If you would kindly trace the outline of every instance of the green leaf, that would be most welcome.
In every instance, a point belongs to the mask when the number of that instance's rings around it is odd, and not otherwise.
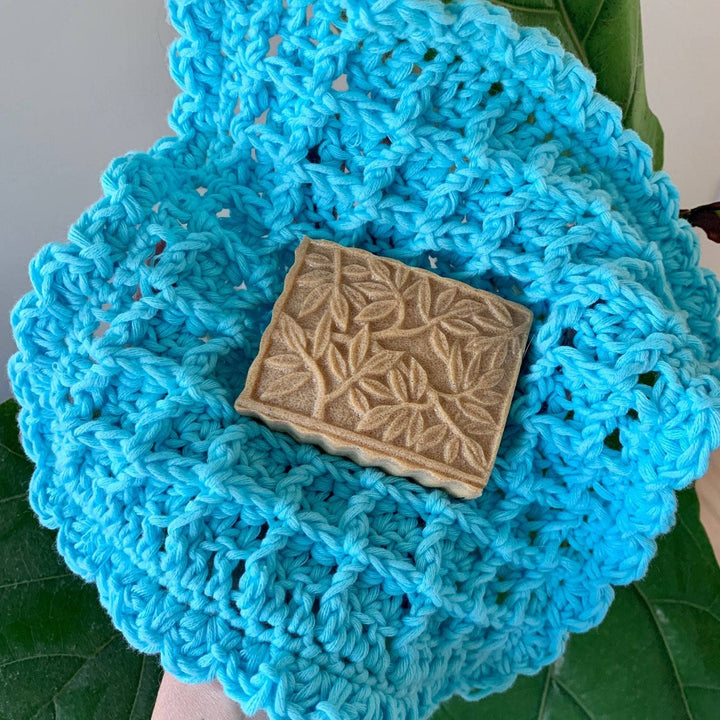
[[[697,497],[692,489],[679,494],[678,521],[674,531],[658,540],[658,553],[643,581],[616,589],[616,599],[602,624],[584,635],[572,635],[563,657],[533,677],[522,677],[506,692],[472,703],[456,697],[443,704],[434,716],[433,720],[541,720],[643,720],[647,719],[708,720],[717,718],[720,697],[720,572],[708,540],[700,523]]]
[[[656,170],[663,166],[663,131],[657,118],[649,108],[645,83],[640,0],[491,0],[496,4],[507,8],[519,25],[544,26],[559,39],[566,49],[578,57],[597,77],[597,90],[622,107],[624,125],[635,130],[654,151],[654,166]]]
[[[161,674],[156,658],[134,652],[115,628],[99,602],[95,586],[84,582],[69,571],[55,549],[55,534],[41,527],[28,504],[27,491],[33,466],[24,454],[18,438],[16,419],[19,407],[11,400],[0,404],[0,689],[0,720],[129,720],[143,720],[151,716]]]

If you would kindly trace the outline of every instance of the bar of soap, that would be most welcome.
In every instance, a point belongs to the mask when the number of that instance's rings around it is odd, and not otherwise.
[[[392,474],[409,477],[428,487],[439,487],[459,498],[479,497],[490,475],[507,418],[533,316],[526,307],[452,279],[362,250],[305,237],[295,251],[295,258],[247,376],[246,384],[234,408],[302,441],[317,444],[330,453],[348,457],[360,465],[379,467]]]

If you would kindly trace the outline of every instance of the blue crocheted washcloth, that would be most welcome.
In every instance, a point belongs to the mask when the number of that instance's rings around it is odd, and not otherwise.
[[[69,242],[43,246],[29,266],[34,289],[13,308],[12,322],[19,350],[9,364],[25,450],[36,465],[29,500],[43,525],[58,530],[58,548],[73,571],[97,585],[103,605],[134,647],[160,656],[164,667],[184,681],[218,680],[249,714],[263,707],[273,720],[407,720],[423,718],[454,692],[473,699],[499,690],[559,657],[569,632],[582,632],[600,623],[613,597],[612,586],[640,578],[654,553],[656,536],[672,527],[675,492],[705,472],[710,451],[720,444],[718,280],[698,265],[698,238],[678,217],[678,193],[666,174],[651,172],[651,150],[631,131],[622,131],[620,108],[594,92],[594,77],[545,30],[519,28],[503,8],[478,0],[318,0],[309,6],[304,0],[173,0],[169,15],[181,35],[169,52],[171,72],[181,88],[169,119],[174,135],[113,161],[101,179],[105,195],[70,229]],[[528,305],[536,319],[496,465],[483,496],[469,502],[300,443],[232,410],[303,234],[371,250],[452,277]]]

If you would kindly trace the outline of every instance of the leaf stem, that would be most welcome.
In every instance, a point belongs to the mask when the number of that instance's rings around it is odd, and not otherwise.
[[[362,368],[357,374],[348,377],[332,391],[324,395],[321,406],[322,410],[324,411],[325,406],[335,399],[340,396],[350,387],[356,382],[363,378],[366,374]]]
[[[405,319],[406,311],[405,301],[402,295],[393,284],[392,288],[396,298],[399,303],[399,310],[398,315],[393,324],[384,331],[383,332],[400,330]],[[374,337],[377,337],[377,332]]]
[[[373,340],[392,339],[400,337],[414,337],[422,334],[442,320],[451,317],[451,314],[447,313],[431,319],[428,323],[412,328],[401,328],[389,327],[373,333]]]
[[[308,368],[312,373],[317,385],[317,392],[314,405],[313,414],[323,420],[324,410],[324,403],[321,402],[326,392],[326,386],[325,379],[320,369],[307,351],[298,345],[295,349],[302,357]],[[318,416],[318,411],[322,413]]]
[[[443,407],[440,401],[440,393],[433,388],[429,388],[426,392],[432,399],[431,407],[437,412],[439,416],[443,418],[448,425],[450,430],[456,435],[462,439],[465,435]]]

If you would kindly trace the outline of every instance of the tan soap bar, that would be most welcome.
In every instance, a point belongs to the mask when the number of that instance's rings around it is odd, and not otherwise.
[[[235,408],[239,413],[259,418],[272,428],[288,432],[300,441],[317,444],[330,453],[346,456],[361,465],[378,466],[389,473],[414,478],[425,486],[440,487],[457,497],[477,498],[488,480],[504,429],[532,321],[530,309],[454,280],[361,250],[305,237],[295,251],[295,261],[289,272]]]

